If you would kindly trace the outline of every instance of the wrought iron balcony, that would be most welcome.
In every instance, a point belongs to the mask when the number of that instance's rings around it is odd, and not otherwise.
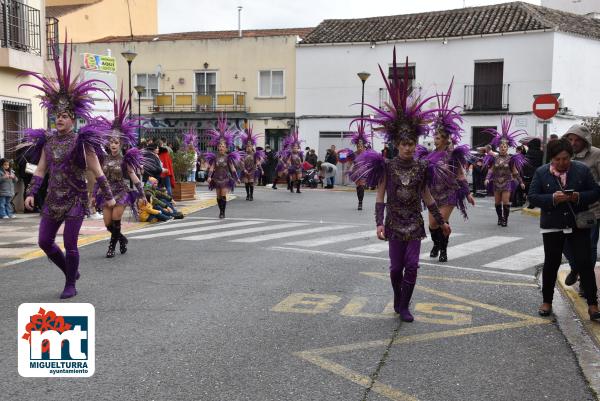
[[[246,92],[232,91],[220,91],[213,93],[177,92],[158,92],[153,97],[153,104],[149,107],[149,111],[154,113],[175,112],[201,113],[218,112],[245,112],[249,110],[246,104]]]
[[[59,32],[58,19],[51,17],[46,17],[46,33],[47,55],[47,60],[54,60],[54,54],[59,55]]]
[[[510,84],[496,84],[494,85],[465,85],[464,92],[464,111],[509,111],[509,100]]]
[[[41,55],[41,37],[40,10],[37,9],[15,0],[0,0],[1,13],[0,24],[0,42],[2,47],[14,49],[29,53],[36,55]]]

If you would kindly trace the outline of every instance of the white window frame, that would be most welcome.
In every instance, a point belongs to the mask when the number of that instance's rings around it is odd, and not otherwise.
[[[193,91],[196,95],[197,93],[197,83],[196,74],[199,73],[215,73],[215,92],[219,92],[219,76],[220,78],[219,70],[203,69],[201,70],[194,70],[193,72],[194,74]]]
[[[258,94],[257,98],[286,98],[286,84],[285,86],[286,78],[286,73],[285,69],[281,68],[277,69],[262,69],[257,72],[257,94]],[[272,76],[273,72],[282,72],[283,78],[283,88],[282,95],[272,96]],[[260,79],[261,72],[266,72],[270,72],[270,91],[269,95],[261,95],[260,91],[261,81],[261,77]]]
[[[146,75],[146,82],[148,82],[148,77],[149,75],[153,75],[157,76],[157,92],[161,93],[160,85],[161,87],[161,77],[159,76],[155,73],[135,73],[135,83],[134,87],[138,85],[138,75]],[[140,97],[139,98],[142,100],[152,100],[154,96],[142,96]],[[134,94],[135,92],[135,96],[137,99],[139,95],[138,96],[137,91],[133,90]],[[149,89],[146,87],[145,92]]]

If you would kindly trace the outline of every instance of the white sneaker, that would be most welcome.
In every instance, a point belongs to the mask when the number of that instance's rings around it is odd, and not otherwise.
[[[16,215],[15,214],[8,216],[12,219],[15,219],[16,217]]]
[[[2,219],[9,219],[9,217],[7,216],[3,216]]]
[[[90,215],[90,219],[97,220],[101,219],[103,218],[102,214],[101,214],[97,212],[94,212],[96,213]]]

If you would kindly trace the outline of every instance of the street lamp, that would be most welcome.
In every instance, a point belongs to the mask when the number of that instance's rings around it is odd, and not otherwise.
[[[137,85],[133,88],[136,90],[138,97],[138,117],[141,121],[141,99],[142,95],[145,90],[145,86],[141,85]],[[142,127],[138,126],[138,144],[140,143],[141,135],[141,128]],[[131,104],[130,106],[130,113],[131,111]],[[140,124],[139,120],[137,124]]]
[[[364,116],[364,97],[365,83],[368,78],[369,78],[370,74],[370,73],[364,71],[362,72],[357,73],[357,74],[360,79],[362,83],[362,93],[361,112],[361,120]]]
[[[129,102],[131,106],[131,97],[132,92],[131,81],[131,64],[137,55],[133,50],[128,50],[123,52],[120,54],[124,57],[128,64],[128,78],[129,98]],[[131,107],[130,108],[130,118],[131,116]]]

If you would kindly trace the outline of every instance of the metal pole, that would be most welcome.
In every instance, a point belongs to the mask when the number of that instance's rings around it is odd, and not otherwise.
[[[132,93],[131,82],[131,65],[132,61],[127,60],[128,66],[128,77],[129,97],[129,102],[130,106],[129,111],[129,116],[131,119],[132,115],[131,98]]]
[[[364,115],[364,96],[365,84],[365,80],[362,80],[362,93],[361,110],[361,119],[363,119]]]
[[[142,94],[138,93],[138,134],[138,144],[140,144],[141,138],[141,127],[139,124],[141,124],[141,95]]]
[[[543,163],[546,164],[547,160],[547,148],[548,142],[547,144],[548,128],[548,123],[549,122],[545,121],[543,123],[543,141],[544,145],[543,154]]]

